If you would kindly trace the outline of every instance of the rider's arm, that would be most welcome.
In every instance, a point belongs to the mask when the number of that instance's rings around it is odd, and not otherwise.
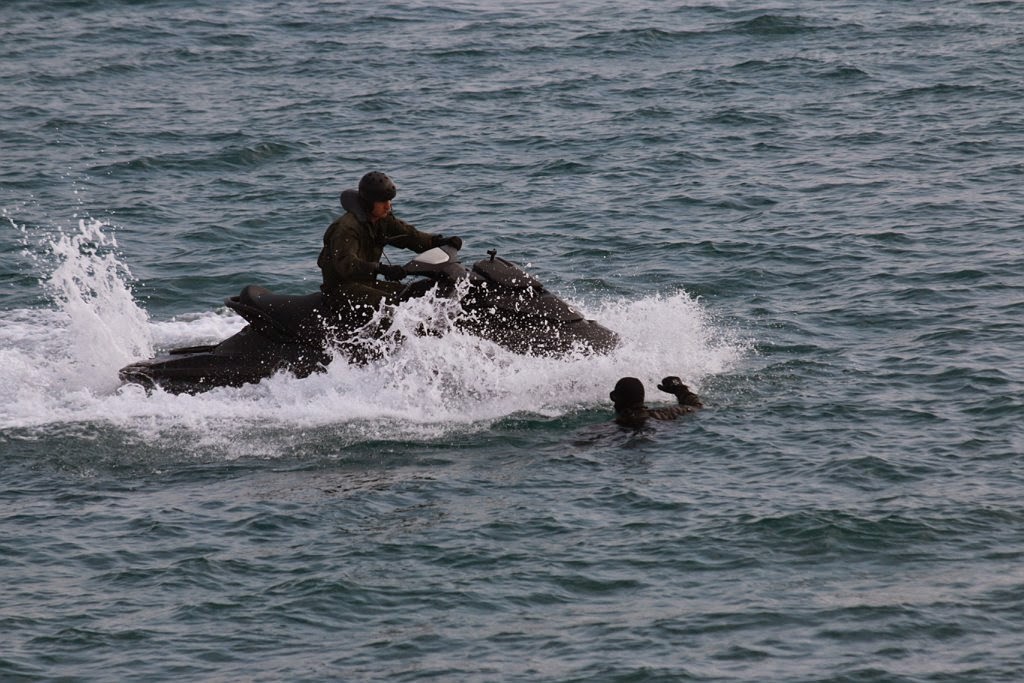
[[[396,217],[392,214],[389,214],[381,220],[381,227],[389,245],[410,250],[419,253],[431,248],[435,235],[418,230],[412,225]]]

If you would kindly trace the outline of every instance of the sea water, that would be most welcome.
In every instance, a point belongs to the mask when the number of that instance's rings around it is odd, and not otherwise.
[[[1020,681],[1024,676],[1023,345],[1024,6],[1014,2],[397,2],[370,6],[353,3],[10,1],[0,6],[0,254],[0,680],[917,681]],[[523,357],[452,328],[449,303],[429,296],[396,313],[395,330],[408,333],[367,366],[334,361],[324,373],[181,396],[120,384],[118,368],[175,347],[218,342],[245,324],[222,303],[250,282],[297,295],[320,285],[317,257],[324,229],[341,212],[337,194],[372,169],[387,171],[400,187],[394,212],[424,230],[463,237],[466,264],[494,249],[623,339],[608,356]],[[652,406],[670,403],[655,384],[677,374],[703,397],[703,412],[632,432],[614,426],[608,393],[622,375],[641,378]],[[445,334],[414,335],[424,318]],[[388,249],[392,264],[412,255]]]

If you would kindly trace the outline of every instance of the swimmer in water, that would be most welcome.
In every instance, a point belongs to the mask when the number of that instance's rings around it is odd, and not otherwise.
[[[610,396],[616,413],[615,422],[624,427],[637,428],[644,426],[648,419],[667,420],[674,420],[683,415],[692,413],[704,406],[697,396],[677,376],[668,376],[658,386],[659,390],[674,395],[677,399],[678,405],[666,408],[652,409],[645,406],[645,393],[643,384],[639,379],[632,377],[620,378]]]

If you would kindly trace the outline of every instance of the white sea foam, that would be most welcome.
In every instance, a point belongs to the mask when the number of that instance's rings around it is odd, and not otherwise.
[[[370,439],[433,439],[461,431],[485,429],[496,420],[523,413],[557,416],[579,409],[606,405],[609,388],[623,375],[635,375],[651,386],[664,375],[676,373],[698,390],[708,376],[725,371],[741,356],[745,347],[712,324],[702,304],[682,291],[636,300],[605,301],[583,312],[622,334],[623,345],[608,356],[579,355],[565,359],[521,356],[450,327],[455,314],[450,301],[426,296],[400,308],[392,328],[403,333],[405,342],[386,347],[383,360],[360,366],[334,361],[325,373],[299,379],[284,373],[252,386],[218,389],[198,395],[147,394],[138,386],[120,386],[117,369],[162,349],[219,340],[242,328],[242,319],[225,310],[193,313],[162,321],[152,320],[132,297],[130,270],[118,260],[113,232],[99,221],[81,221],[77,233],[47,239],[56,265],[43,282],[54,303],[53,308],[0,311],[0,428],[43,428],[56,423],[106,423],[146,439],[187,440],[193,449],[219,448],[236,453],[263,453],[266,433],[277,435],[271,450],[280,450],[282,433],[300,439],[307,430],[327,431],[345,443]],[[426,318],[442,336],[417,336],[414,329]]]

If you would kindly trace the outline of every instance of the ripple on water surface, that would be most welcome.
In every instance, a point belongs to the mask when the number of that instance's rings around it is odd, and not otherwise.
[[[613,5],[394,4],[372,8],[254,2],[224,6],[181,0],[139,6],[82,1],[42,4],[13,0],[5,46],[0,175],[0,458],[0,547],[5,573],[0,627],[11,643],[0,655],[0,678],[355,680],[1021,680],[1021,428],[1021,140],[1019,118],[1021,3],[818,3],[797,8],[743,3],[670,7],[641,0]],[[607,358],[518,358],[468,337],[418,338],[367,368],[335,363],[326,374],[182,397],[119,387],[117,368],[167,348],[221,340],[242,325],[220,302],[251,281],[298,294],[320,284],[315,261],[324,229],[339,212],[338,193],[371,167],[389,171],[400,185],[396,211],[423,229],[463,236],[467,261],[495,248],[625,339]],[[677,373],[700,392],[708,408],[683,420],[626,433],[609,423],[608,390],[621,375],[642,377],[653,403],[662,376]]]

